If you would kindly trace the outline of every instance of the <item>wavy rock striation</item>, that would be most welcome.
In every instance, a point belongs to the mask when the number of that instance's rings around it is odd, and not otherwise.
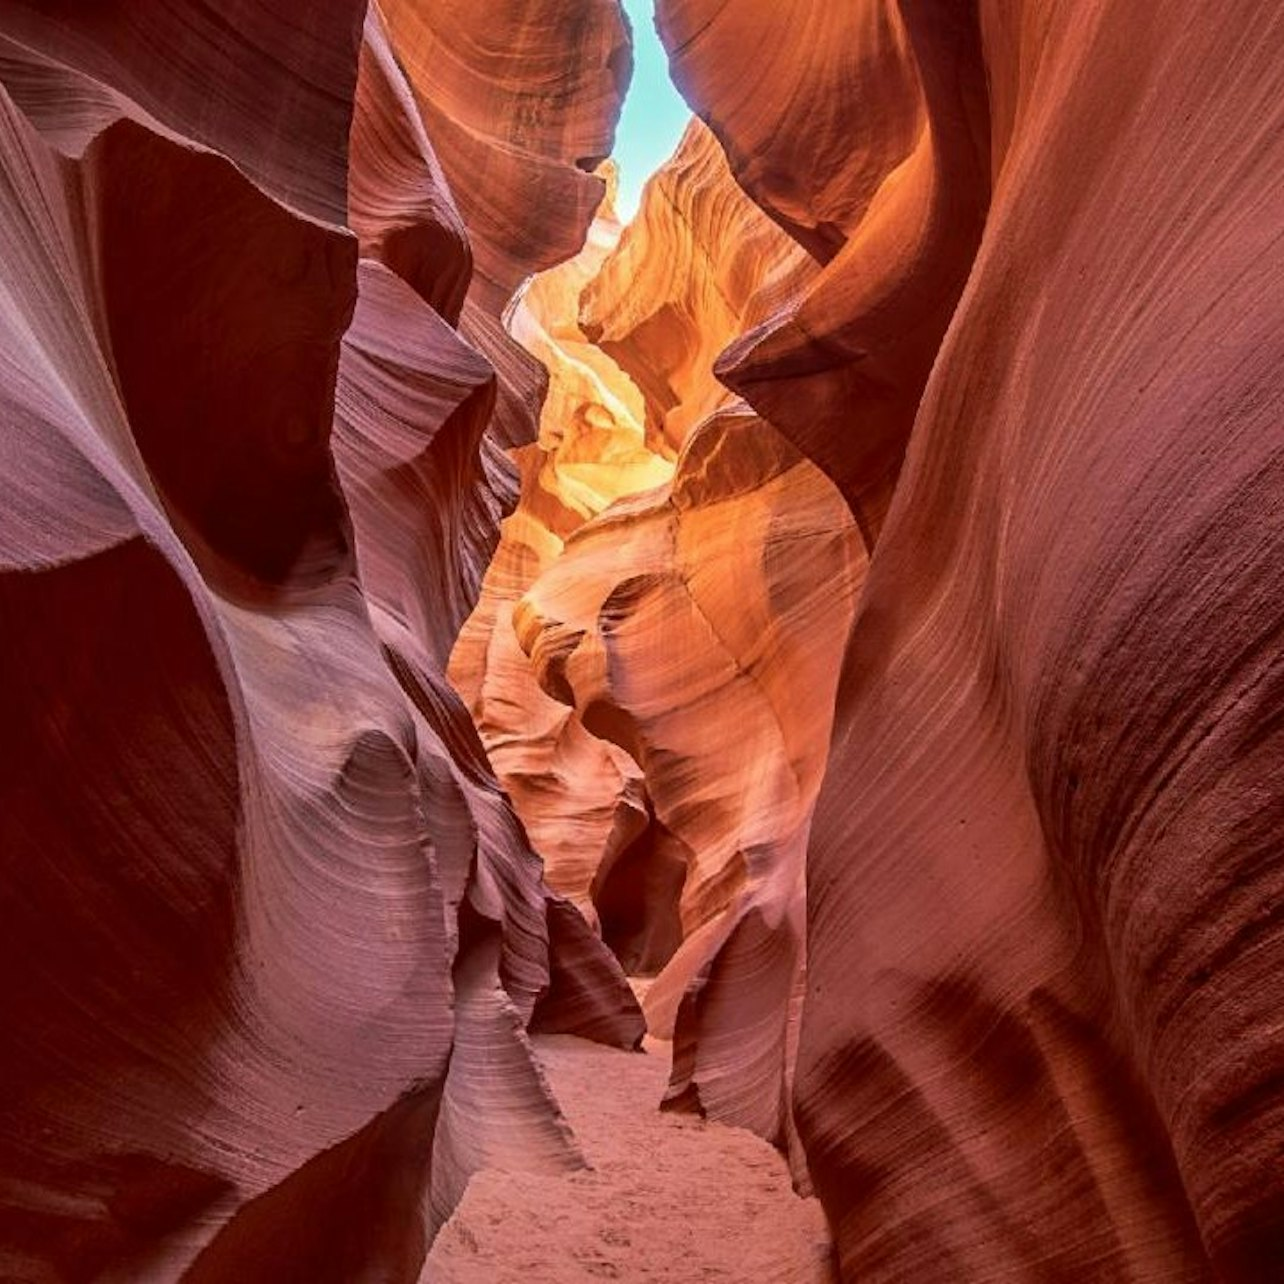
[[[713,360],[726,341],[802,288],[818,269],[735,185],[716,139],[697,121],[672,160],[648,184],[638,220],[622,232],[607,207],[580,257],[536,279],[510,317],[511,330],[552,372],[539,445],[520,451],[524,485],[475,614],[459,640],[450,669],[556,887],[572,898],[632,973],[657,978],[646,1001],[651,1032],[678,1040],[670,1103],[753,1128],[784,1147],[793,1136],[786,1104],[804,954],[802,860],[809,814],[821,776],[838,659],[865,561],[857,531],[841,498],[821,473],[713,377]]]
[[[825,265],[808,287],[730,346],[717,373],[832,477],[849,501],[871,550],[885,516],[923,389],[971,266],[989,201],[991,173],[985,74],[973,8],[935,0],[903,4],[873,0],[823,7],[810,0],[790,0],[780,5],[720,5],[707,0],[660,0],[660,30],[674,52],[674,78],[708,115],[747,191]],[[760,69],[752,78],[732,71],[745,64]]]
[[[422,1281],[428,1247],[477,1170],[573,1173],[586,1162],[531,1054],[530,1031],[572,1032],[631,1049],[648,1028],[675,1048],[667,1103],[751,1128],[781,1147],[822,1198],[847,1280],[1263,1281],[1284,1262],[1284,879],[1280,865],[1284,437],[1284,16],[1263,5],[1010,0],[659,0],[676,79],[701,116],[622,230],[602,163],[630,68],[627,27],[615,0],[316,0],[8,0],[0,30],[0,1278],[24,1281]]]
[[[714,361],[724,345],[798,293],[817,271],[811,259],[778,230],[736,186],[719,143],[702,123],[693,119],[674,156],[649,180],[637,219],[623,232],[619,246],[584,290],[580,318],[586,335],[625,370],[645,396],[648,440],[656,451],[674,458],[694,426],[735,398],[714,376]]]
[[[740,404],[718,412],[690,434],[669,486],[620,502],[570,537],[563,554],[534,584],[514,611],[514,624],[545,688],[575,706],[588,730],[622,747],[641,768],[655,824],[642,839],[599,867],[595,882],[597,906],[607,929],[633,931],[615,943],[644,951],[621,956],[637,970],[660,971],[645,1000],[651,1033],[676,1039],[670,1103],[747,1127],[784,1146],[791,1136],[784,1088],[792,1071],[793,997],[804,969],[803,855],[810,812],[822,776],[834,678],[865,557],[854,524],[833,487],[768,425]],[[810,699],[798,700],[796,682],[804,683]]]
[[[1019,1278],[1248,1281],[1271,1278],[1284,1250],[1281,1150],[1279,865],[1268,855],[1278,828],[1281,349],[1283,24],[1252,5],[1143,7],[1102,0],[1064,12],[1017,0],[973,4],[740,5],[664,0],[661,19],[681,85],[727,143],[746,189],[828,263],[811,289],[725,353],[719,372],[839,483],[877,549],[842,673],[831,757],[814,821],[807,873],[808,972],[795,1107],[812,1174],[835,1230],[846,1279]],[[751,97],[735,58],[760,67]]]
[[[588,923],[598,924],[592,889],[599,867],[636,839],[649,822],[641,771],[623,750],[586,733],[577,712],[542,690],[512,627],[512,608],[535,580],[561,556],[567,537],[623,495],[658,485],[672,475],[672,465],[646,448],[643,439],[644,404],[640,393],[610,358],[587,340],[578,323],[579,296],[619,241],[621,229],[609,197],[599,210],[584,248],[574,259],[534,278],[511,313],[510,326],[521,343],[550,371],[549,394],[542,409],[539,441],[514,451],[522,476],[522,500],[506,523],[476,610],[458,638],[449,666],[452,680],[467,702],[497,774],[544,861],[550,885],[573,900]]]
[[[381,0],[393,42],[470,234],[476,265],[461,331],[495,365],[499,378],[499,407],[489,435],[500,448],[529,444],[537,437],[538,409],[548,377],[540,363],[508,334],[501,320],[511,297],[528,275],[552,267],[577,253],[606,185],[594,172],[610,152],[613,127],[631,74],[632,60],[625,19],[615,0],[537,0],[519,5],[485,6],[470,0]],[[507,499],[516,500],[516,482],[512,475]]]
[[[4,918],[0,1131],[0,1275],[27,1280],[417,1279],[430,1237],[479,1164],[574,1166],[579,1156],[530,1057],[524,1027],[576,1030],[629,1045],[642,1023],[617,965],[563,901],[552,894],[443,670],[502,503],[479,456],[495,403],[495,371],[454,329],[475,248],[377,9],[354,4],[230,6],[216,22],[205,5],[16,5],[0,19],[0,357],[5,499],[0,527],[0,682],[6,719],[0,810]],[[611,103],[591,101],[607,131]]]

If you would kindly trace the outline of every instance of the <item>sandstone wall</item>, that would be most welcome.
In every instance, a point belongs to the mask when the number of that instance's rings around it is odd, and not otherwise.
[[[832,224],[835,249],[813,289],[724,353],[719,372],[843,487],[876,549],[843,670],[829,767],[816,811],[807,866],[809,972],[795,1104],[803,1140],[850,1278],[1269,1279],[1281,1257],[1280,963],[1278,829],[1281,377],[1281,20],[1250,4],[1138,6],[1107,0],[1061,8],[1004,0],[958,5],[923,3],[725,5],[667,0],[660,7],[679,82],[728,143],[747,189],[807,243]],[[759,51],[755,94],[730,72],[733,49]],[[848,121],[856,147],[836,170],[828,165]]]
[[[497,371],[457,327],[472,268],[493,252],[467,222],[404,66],[414,62],[376,6],[334,2],[260,5],[12,3],[0,17],[0,389],[4,494],[0,519],[0,703],[5,711],[0,827],[4,921],[0,954],[0,1275],[23,1280],[417,1280],[429,1238],[480,1163],[574,1166],[580,1157],[528,1052],[528,1023],[633,1044],[643,1024],[616,964],[564,901],[552,894],[443,669],[489,556],[504,498],[495,427]],[[618,91],[621,26],[612,6],[580,4],[530,37],[551,43],[510,72],[545,77],[568,33]],[[558,109],[578,122],[545,161],[574,185],[592,184],[563,154],[609,132],[619,95],[591,92],[573,78]],[[549,242],[508,243],[506,256],[527,271],[574,247],[587,228],[588,198],[543,217]]]

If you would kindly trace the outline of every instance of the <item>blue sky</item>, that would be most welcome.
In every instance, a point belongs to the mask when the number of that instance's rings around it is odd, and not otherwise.
[[[667,55],[654,30],[654,0],[622,0],[634,31],[634,70],[631,85],[617,130],[614,156],[621,167],[619,213],[623,221],[631,219],[636,211],[642,188],[648,178],[673,152],[690,118],[691,112],[669,79]]]

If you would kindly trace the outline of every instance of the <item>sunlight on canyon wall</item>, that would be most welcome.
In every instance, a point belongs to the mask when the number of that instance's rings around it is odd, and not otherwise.
[[[0,1278],[38,1282],[422,1283],[428,1249],[473,1182],[577,1180],[591,1163],[535,1050],[546,1034],[672,1056],[665,1107],[768,1139],[822,1202],[843,1280],[1263,1281],[1284,1261],[1284,1097],[1280,669],[1284,388],[1284,15],[1262,5],[1013,0],[658,0],[657,25],[695,120],[624,229],[613,213],[610,150],[631,67],[629,27],[616,0],[226,0],[11,0],[0,9],[0,1013]]]

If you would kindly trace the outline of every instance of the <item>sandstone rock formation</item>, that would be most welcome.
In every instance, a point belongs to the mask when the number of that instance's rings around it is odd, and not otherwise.
[[[572,535],[561,557],[537,580],[514,611],[514,625],[546,688],[575,706],[587,729],[623,747],[642,768],[655,827],[630,850],[611,854],[595,875],[599,912],[631,910],[643,944],[664,942],[666,951],[624,958],[639,970],[662,969],[646,1001],[651,1032],[676,1038],[671,1100],[755,1130],[784,1146],[790,1134],[785,1089],[791,1066],[791,1005],[805,959],[802,920],[803,858],[807,825],[823,768],[835,672],[865,558],[854,524],[833,487],[768,425],[741,405],[715,413],[689,436],[670,486],[619,503]]]
[[[883,522],[922,391],[968,274],[984,220],[990,185],[989,124],[976,19],[968,5],[867,0],[823,7],[812,0],[726,5],[704,0],[660,0],[660,29],[674,51],[675,80],[708,115],[749,193],[825,265],[810,286],[731,346],[719,368],[720,377],[743,395],[833,478],[850,502],[871,549]],[[733,69],[754,66],[752,77]]]
[[[834,680],[865,558],[852,519],[830,482],[712,376],[722,344],[801,289],[817,268],[735,185],[717,140],[695,121],[673,159],[649,182],[637,220],[621,232],[607,206],[581,256],[534,281],[509,319],[511,330],[552,372],[539,445],[522,450],[523,494],[450,665],[500,775],[545,862],[549,883],[571,897],[632,972],[655,977],[646,1002],[651,1032],[678,1041],[670,1101],[751,1127],[783,1147],[792,1136],[785,1088],[792,1064],[793,996],[801,979],[803,856],[807,823],[823,767]]]
[[[7,0],[0,20],[0,1278],[25,1284],[424,1281],[429,1243],[482,1169],[491,1207],[503,1173],[572,1174],[588,1159],[559,1111],[529,1036],[572,1032],[631,1050],[647,1031],[673,1042],[667,1105],[748,1127],[777,1145],[824,1203],[845,1280],[1272,1281],[1284,1264],[1284,934],[1280,933],[1282,496],[1284,447],[1284,16],[1267,5],[1010,0],[657,0],[676,80],[700,117],[622,229],[604,163],[631,60],[616,0],[224,0]]]
[[[621,229],[609,196],[596,216],[584,248],[574,259],[534,278],[511,313],[510,326],[522,343],[551,373],[538,442],[514,451],[522,476],[522,496],[516,512],[506,522],[477,607],[460,636],[451,660],[451,678],[469,706],[501,783],[514,802],[545,865],[550,885],[572,899],[588,922],[598,924],[591,889],[601,863],[630,844],[648,824],[641,771],[623,750],[588,734],[576,712],[542,690],[512,626],[513,606],[539,575],[559,557],[570,534],[622,495],[659,485],[672,474],[672,465],[646,448],[643,439],[644,406],[641,394],[611,359],[586,339],[578,324],[579,297],[618,242]]]
[[[476,266],[461,331],[495,366],[499,376],[499,408],[490,436],[504,448],[534,441],[546,375],[540,363],[509,337],[500,319],[515,289],[532,273],[554,266],[577,253],[606,185],[593,172],[610,151],[611,134],[633,65],[625,21],[615,0],[533,0],[520,4],[481,5],[472,0],[381,0],[393,42],[470,234]]]
[[[0,351],[5,501],[0,526],[0,678],[6,715],[0,813],[4,911],[0,1131],[0,1275],[25,1280],[417,1279],[430,1236],[481,1162],[575,1165],[580,1160],[526,1046],[525,1026],[578,1030],[630,1045],[642,1022],[617,966],[584,924],[550,891],[442,668],[483,567],[500,502],[479,452],[495,400],[495,372],[453,328],[475,250],[376,8],[355,4],[235,4],[216,20],[206,5],[11,5],[0,16]],[[578,213],[560,211],[559,236],[573,240]],[[587,105],[607,132],[613,99]]]
[[[728,350],[719,372],[843,487],[877,548],[845,663],[830,761],[814,822],[807,872],[808,972],[796,1107],[808,1158],[850,1279],[1269,1279],[1284,1259],[1278,862],[1270,857],[1278,828],[1281,377],[1283,22],[1250,4],[1139,6],[1104,0],[1067,9],[1019,2],[743,5],[662,0],[678,81],[727,142],[747,190],[829,262],[812,290]],[[885,525],[887,485],[909,447]],[[753,88],[735,72],[741,55],[755,61]]]
[[[770,314],[784,300],[796,296],[816,273],[810,257],[775,228],[733,182],[722,148],[704,125],[693,119],[673,158],[649,181],[637,219],[625,230],[618,248],[586,286],[581,308],[584,333],[629,374],[646,397],[648,440],[658,452],[673,456],[697,424],[733,398],[714,375],[714,362],[726,342]]]

